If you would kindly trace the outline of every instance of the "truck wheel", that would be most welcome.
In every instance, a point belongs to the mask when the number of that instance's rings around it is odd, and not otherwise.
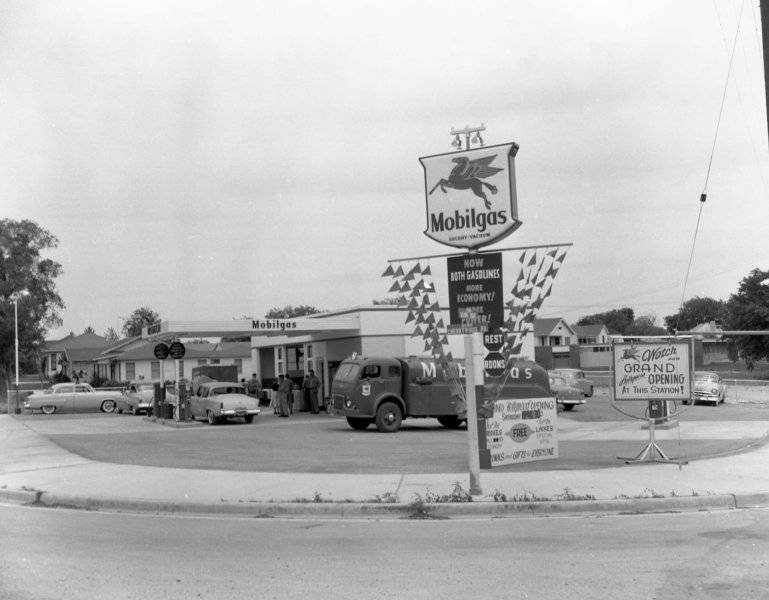
[[[367,418],[363,418],[347,417],[346,419],[349,426],[356,430],[364,430],[368,427],[371,422],[371,420]]]
[[[437,417],[438,422],[443,426],[450,429],[456,429],[460,427],[461,421],[457,416],[450,415],[446,416]]]
[[[219,423],[219,419],[216,417],[212,411],[207,411],[207,420],[210,426],[211,425],[216,425]]]
[[[402,421],[402,414],[400,408],[394,402],[386,401],[381,404],[377,410],[375,421],[376,426],[379,431],[389,433],[396,432],[399,428]]]
[[[563,404],[563,407],[564,411],[571,411],[574,407],[574,405],[572,404]]]

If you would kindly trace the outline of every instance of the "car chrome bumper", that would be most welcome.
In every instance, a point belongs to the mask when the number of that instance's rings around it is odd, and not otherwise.
[[[224,417],[238,417],[251,416],[260,414],[261,410],[259,409],[250,409],[248,410],[220,410],[217,416]]]

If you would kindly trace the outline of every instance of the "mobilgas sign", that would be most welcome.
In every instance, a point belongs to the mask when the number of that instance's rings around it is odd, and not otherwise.
[[[502,275],[502,253],[480,253],[471,255],[454,256],[447,259],[450,322],[452,326],[475,326],[477,330],[484,331],[497,328],[503,325],[504,313]]]
[[[514,143],[499,145],[419,158],[425,170],[425,182],[427,225],[425,235],[443,244],[456,247],[476,248],[490,244],[507,236],[522,224],[518,219],[514,159],[519,147]]]
[[[297,324],[294,320],[278,319],[252,319],[252,329],[259,331],[268,332],[283,331],[297,329]]]

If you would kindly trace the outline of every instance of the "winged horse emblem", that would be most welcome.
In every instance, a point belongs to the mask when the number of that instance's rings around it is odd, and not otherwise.
[[[494,154],[470,160],[466,157],[456,157],[451,160],[457,164],[452,170],[447,179],[441,178],[430,191],[429,196],[440,186],[442,193],[446,193],[446,187],[461,190],[470,189],[477,196],[483,199],[486,208],[491,210],[491,204],[483,188],[488,188],[492,195],[497,193],[497,187],[482,180],[503,170],[503,168],[494,167],[489,164],[498,156]]]

